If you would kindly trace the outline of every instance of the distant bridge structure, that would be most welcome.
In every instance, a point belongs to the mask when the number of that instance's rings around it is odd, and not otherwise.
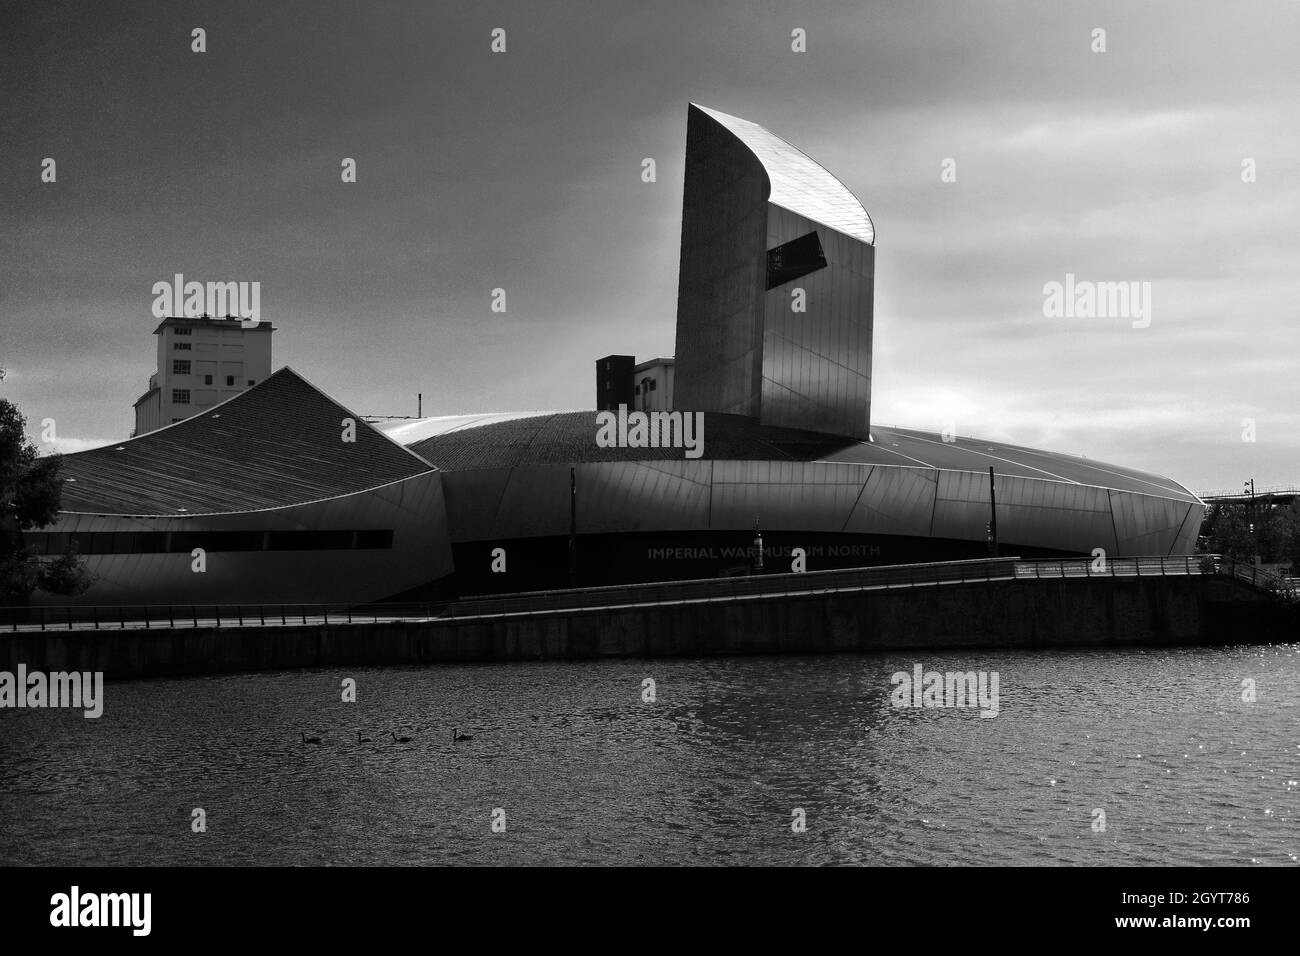
[[[1260,499],[1269,499],[1274,503],[1290,503],[1300,496],[1300,481],[1282,485],[1255,489],[1254,497],[1258,503]],[[1249,504],[1252,495],[1243,489],[1198,492],[1197,496],[1208,504],[1236,503]]]

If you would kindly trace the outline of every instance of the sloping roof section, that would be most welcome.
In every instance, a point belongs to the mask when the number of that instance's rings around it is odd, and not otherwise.
[[[864,464],[947,470],[985,475],[991,465],[999,476],[1016,476],[1103,487],[1194,502],[1197,497],[1169,478],[1090,459],[1036,450],[1006,443],[962,437],[946,440],[940,435],[907,429],[873,426],[874,443],[826,434],[764,425],[744,416],[704,412],[703,457],[718,460],[824,462],[829,468],[839,464]],[[683,448],[603,448],[596,445],[596,411],[518,417],[496,416],[479,424],[463,423],[412,442],[410,448],[444,472],[514,467],[535,464],[576,464],[585,462],[679,460],[686,458]]]
[[[743,142],[764,167],[771,185],[769,202],[869,244],[874,244],[874,227],[865,209],[848,188],[825,169],[798,149],[755,123],[695,104],[690,104],[720,124]]]
[[[203,513],[225,513],[279,507],[368,489],[431,470],[429,463],[378,431],[285,366],[254,387],[202,413],[159,430],[117,444],[63,456],[62,511],[78,513],[179,516]],[[344,418],[356,421],[355,442],[343,442]]]
[[[485,413],[430,417],[407,420],[381,420],[373,423],[374,427],[390,438],[406,447],[413,447],[423,440],[466,428],[475,428],[485,425],[525,418],[530,418],[560,413],[552,411],[524,411],[520,412]]]
[[[658,448],[598,447],[597,411],[584,411],[525,416],[494,416],[495,420],[448,428],[416,440],[409,446],[444,472],[509,467],[532,464],[565,464],[600,461],[681,460],[686,456],[682,447]],[[743,416],[706,413],[704,453],[711,458],[790,458],[793,454],[770,443],[776,435],[799,447],[806,457],[808,446],[821,453],[837,450],[848,440],[818,434],[784,429],[765,429],[754,420]]]

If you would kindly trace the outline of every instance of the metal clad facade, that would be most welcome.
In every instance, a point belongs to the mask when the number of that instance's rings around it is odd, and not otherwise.
[[[850,532],[918,536],[928,536],[933,513],[937,486],[937,473],[929,469],[909,467],[873,466],[862,493],[844,530]],[[849,467],[838,465],[830,467]]]
[[[1152,496],[1111,491],[1110,496],[1118,541],[1116,550],[1121,556],[1140,555],[1168,555],[1179,540],[1187,515],[1189,505],[1185,502]]]
[[[580,533],[606,533],[675,530],[685,531],[708,530],[715,463],[707,459],[689,461],[597,463],[578,467],[578,512]]]
[[[270,550],[212,551],[205,554],[206,570],[195,572],[191,552],[84,555],[85,564],[96,580],[90,589],[74,599],[35,592],[32,604],[193,604],[312,603],[324,599],[333,604],[373,601],[451,574],[453,564],[446,524],[441,474],[432,470],[415,477],[354,494],[270,510],[162,518],[63,514],[48,532],[298,532],[385,529],[393,532],[391,549]]]
[[[821,226],[802,216],[777,206],[769,206],[768,248],[816,230],[827,260],[827,266],[765,292],[761,421],[768,425],[821,431],[864,439],[869,431],[874,260],[874,247]]]
[[[922,467],[769,460],[698,460],[578,463],[578,534],[748,532],[757,518],[762,530],[897,536],[975,542],[986,541],[990,511],[987,473]],[[1113,556],[1191,553],[1201,507],[1194,503],[1040,478],[997,475],[998,536],[1003,546],[1089,555],[1098,546]],[[454,542],[568,535],[569,526],[569,466],[541,464],[446,475]]]
[[[753,123],[693,105],[689,108],[677,327],[677,409],[749,415],[768,425],[805,429],[857,438],[867,438],[869,422],[874,230],[863,207],[841,183],[797,149]],[[825,266],[767,290],[767,251],[815,232],[828,262]],[[791,291],[803,289],[803,311],[792,310]]]
[[[998,475],[996,487],[999,540],[1026,546],[1088,554],[1095,548],[1103,548],[1111,555],[1117,552],[1108,496],[1105,489],[1048,480]]]
[[[675,405],[682,410],[758,415],[761,376],[762,322],[766,272],[766,201],[770,186],[765,171],[746,146],[732,133],[694,106],[688,116],[677,321]]]
[[[714,467],[713,502],[710,527],[715,530],[742,530],[753,527],[756,517],[764,530],[840,532],[859,495],[866,470],[830,468],[811,462],[762,461],[718,461]]]

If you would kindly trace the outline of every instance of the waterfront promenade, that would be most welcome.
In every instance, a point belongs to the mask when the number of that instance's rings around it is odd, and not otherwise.
[[[12,616],[0,634],[0,669],[24,664],[52,669],[103,670],[109,679],[314,666],[804,653],[960,647],[1045,647],[1256,643],[1292,640],[1300,630],[1300,606],[1285,582],[1245,565],[1200,557],[1025,561],[1007,558],[541,592],[437,603],[340,608],[323,605],[76,609],[81,619],[57,609],[29,609],[24,621]]]

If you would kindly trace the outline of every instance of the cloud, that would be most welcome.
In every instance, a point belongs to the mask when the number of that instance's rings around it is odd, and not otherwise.
[[[0,249],[12,265],[0,290],[8,389],[33,421],[52,416],[73,436],[125,435],[155,359],[150,284],[173,274],[262,281],[264,313],[277,325],[275,364],[290,364],[349,405],[373,414],[409,412],[419,391],[430,415],[508,407],[591,407],[594,359],[608,353],[673,353],[686,101],[704,102],[763,124],[807,152],[860,196],[878,227],[873,408],[881,420],[937,429],[953,418],[961,430],[1148,467],[1193,484],[1232,485],[1247,467],[1287,480],[1300,460],[1292,356],[1299,354],[1300,190],[1290,177],[1300,145],[1293,45],[1300,4],[1260,5],[1258,17],[1218,3],[1114,4],[1094,14],[1071,5],[1015,0],[994,4],[779,4],[674,2],[588,14],[521,2],[496,6],[510,27],[510,53],[491,57],[477,7],[411,5],[360,18],[341,0],[323,0],[312,30],[277,6],[233,3],[212,9],[209,34],[241,37],[240,57],[193,57],[145,7],[66,18],[31,4],[0,35],[0,56],[24,82],[23,94],[0,101],[8,148],[0,154]],[[1152,281],[1152,328],[1045,320],[1041,287],[1070,273],[1096,281]],[[58,186],[41,186],[29,157],[58,156]],[[1242,417],[1258,416],[1260,441],[1246,449],[1236,437]],[[809,31],[809,54],[790,53],[790,16]],[[492,315],[486,305],[492,287],[508,290],[510,314]],[[1108,31],[1109,53],[1088,49],[1099,15]],[[358,183],[339,182],[341,157],[358,159]],[[657,159],[658,183],[640,182],[641,159]],[[61,442],[70,451],[113,442],[85,436]],[[939,182],[943,158],[957,159],[958,182]],[[1258,161],[1257,183],[1240,181],[1244,157]]]
[[[1028,125],[1008,135],[992,139],[989,144],[992,148],[1011,153],[1033,152],[1046,155],[1078,155],[1095,153],[1113,156],[1116,151],[1142,149],[1195,135],[1202,136],[1221,121],[1220,115],[1210,111],[1169,110],[1132,113],[1115,111],[1082,115],[1076,114]]]

